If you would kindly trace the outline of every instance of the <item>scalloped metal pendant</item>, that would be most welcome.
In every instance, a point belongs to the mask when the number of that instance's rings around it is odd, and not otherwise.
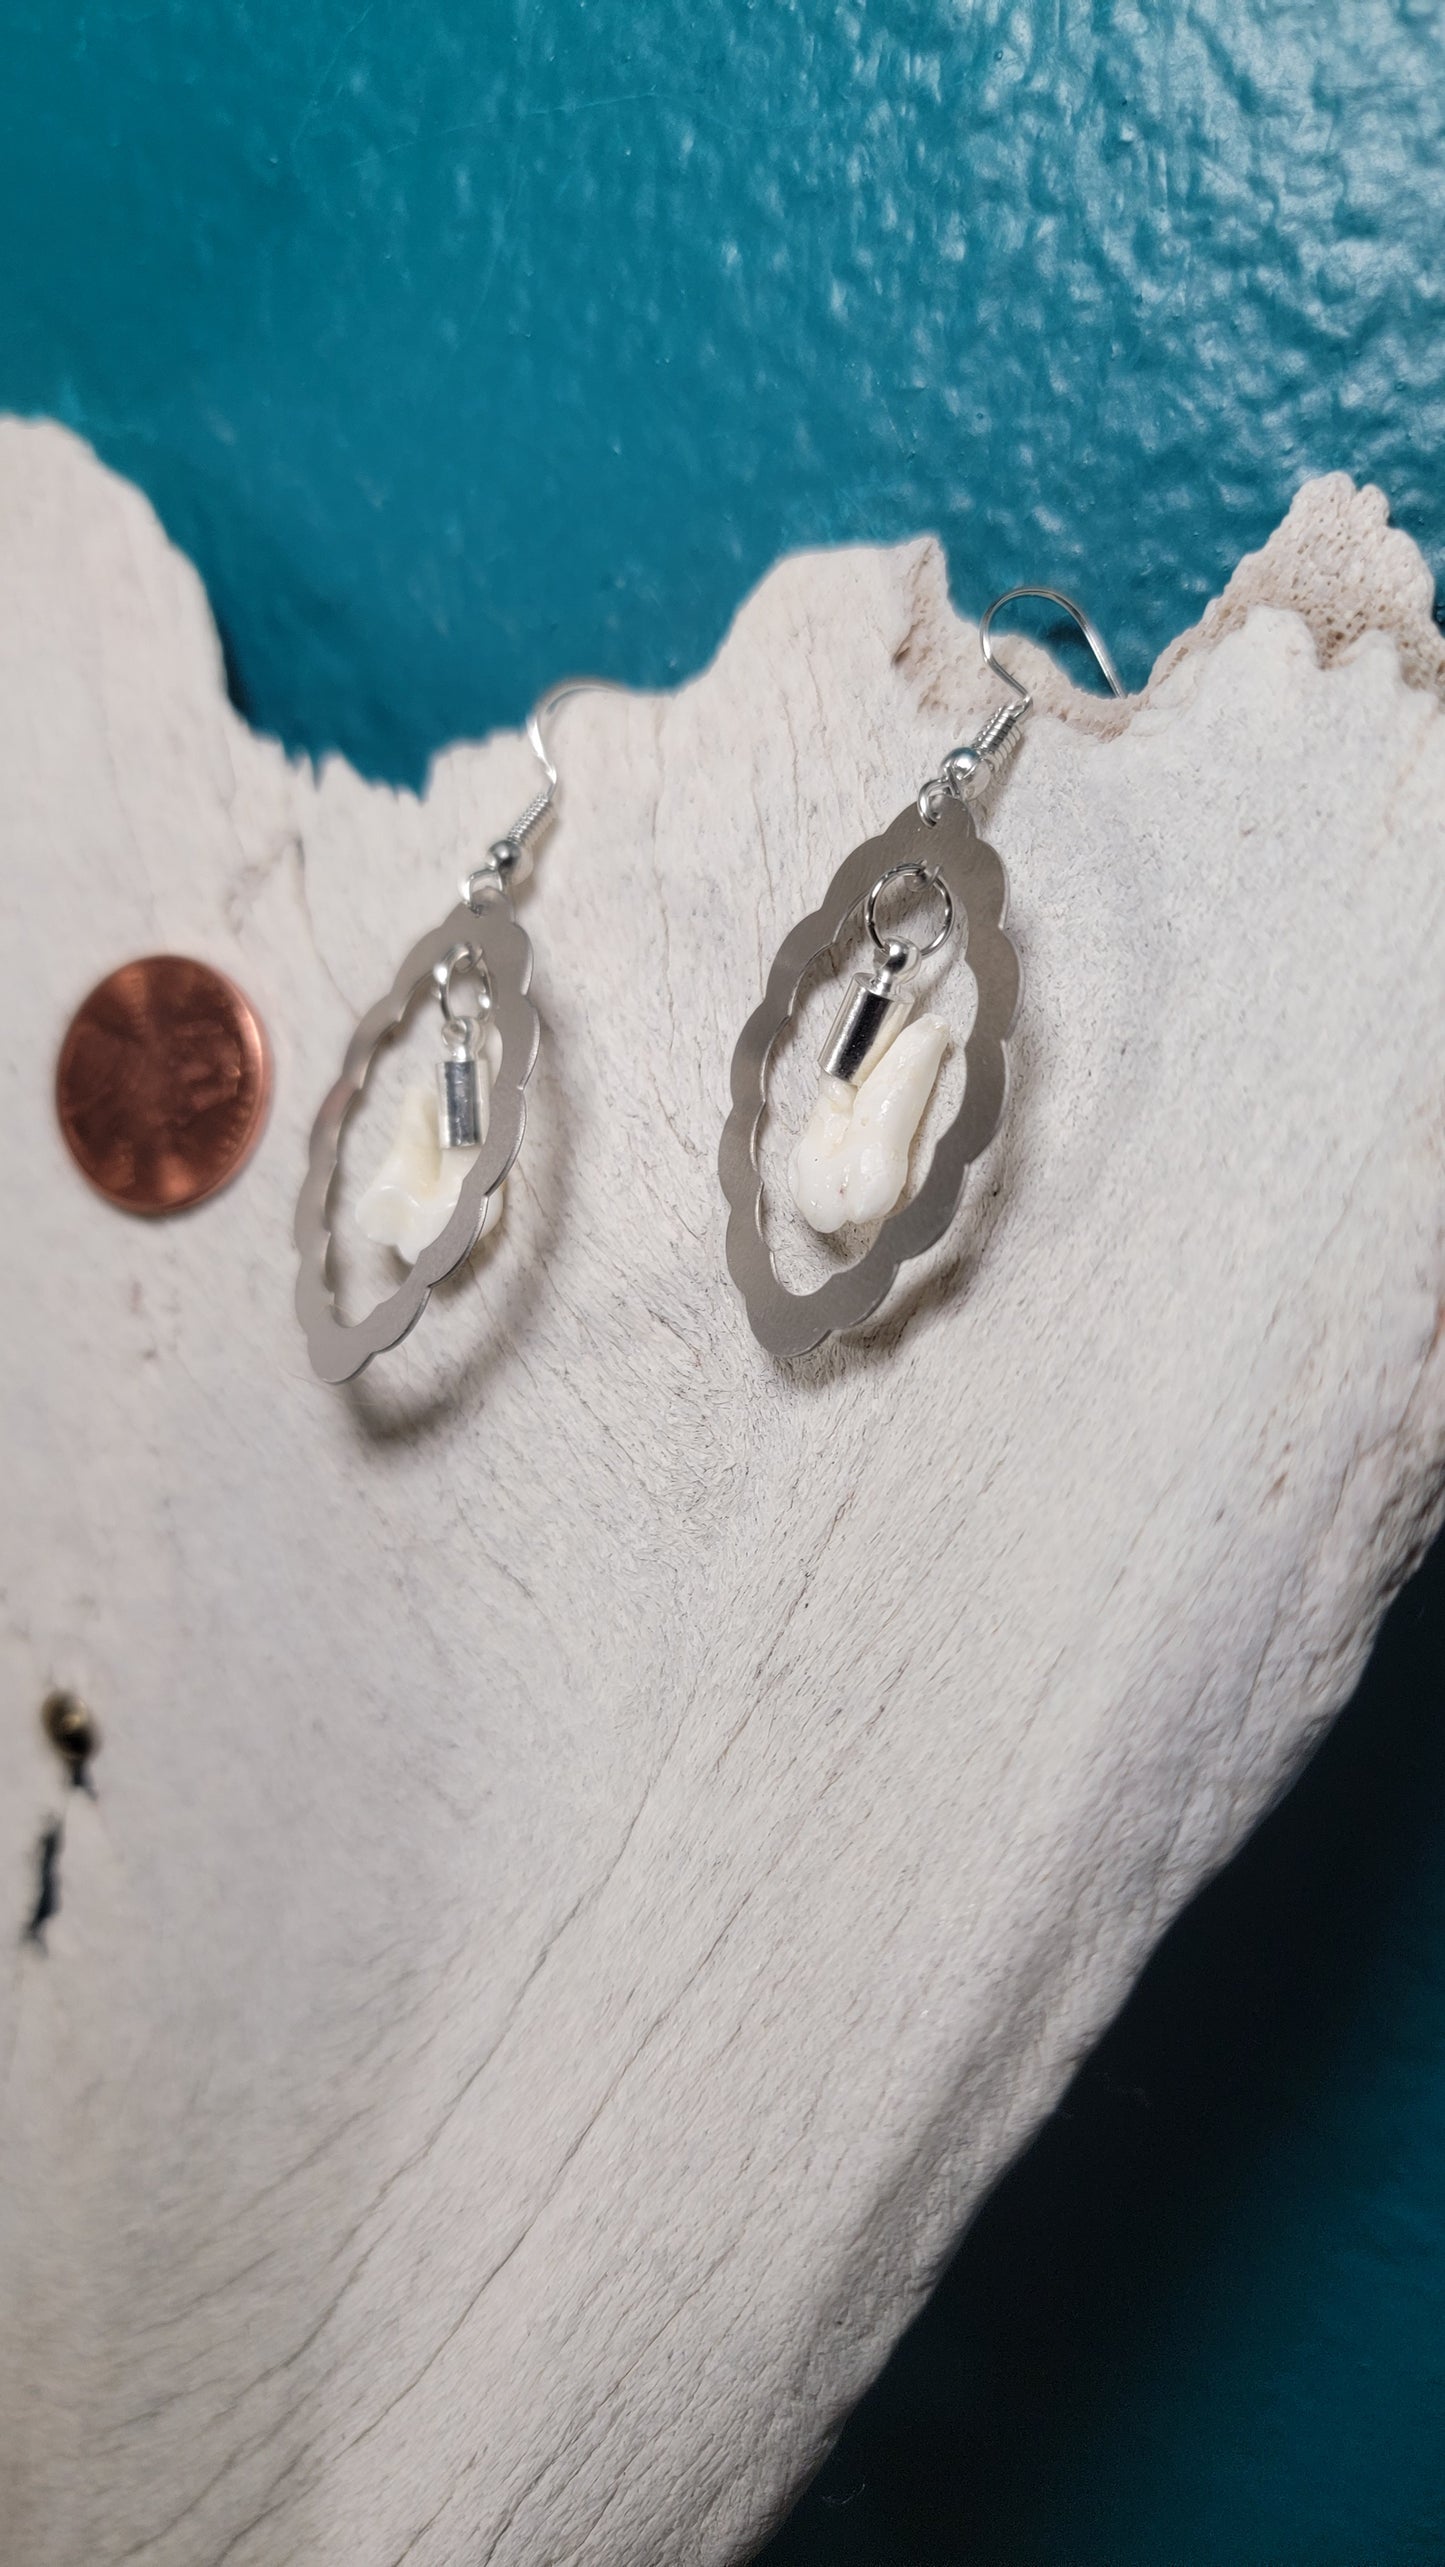
[[[838,868],[819,907],[792,929],[776,955],[761,1003],[744,1026],[732,1058],[731,1109],[719,1147],[719,1173],[729,1212],[725,1253],[755,1336],[773,1356],[793,1357],[808,1353],[833,1334],[859,1326],[877,1310],[905,1262],[931,1249],[956,1216],[970,1165],[985,1151],[1000,1126],[1007,1095],[1007,1047],[1020,995],[1020,961],[1005,928],[1007,882],[1000,855],[980,837],[966,805],[950,799],[930,824],[912,804],[879,836],[862,843]],[[917,874],[936,884],[965,928],[964,953],[978,993],[975,1019],[964,1048],[964,1088],[958,1111],[937,1141],[920,1184],[880,1225],[865,1253],[811,1291],[794,1293],[778,1277],[763,1229],[763,1183],[757,1154],[772,1051],[794,1012],[803,978],[822,955],[837,956],[851,922],[882,883],[895,872]]]
[[[411,949],[386,996],[363,1017],[350,1040],[338,1079],[321,1106],[311,1133],[308,1170],[297,1205],[294,1236],[301,1257],[295,1301],[315,1373],[335,1385],[355,1376],[373,1357],[399,1343],[420,1318],[433,1289],[468,1258],[478,1239],[491,1201],[516,1159],[525,1125],[525,1087],[538,1057],[539,1020],[528,995],[532,969],[532,948],[502,889],[488,887],[472,902],[464,902]],[[402,1022],[416,992],[430,978],[445,992],[458,953],[470,955],[489,992],[488,1022],[501,1043],[484,1138],[443,1229],[419,1252],[405,1280],[357,1322],[344,1321],[337,1311],[330,1274],[331,1216],[343,1123],[364,1089],[374,1056]]]

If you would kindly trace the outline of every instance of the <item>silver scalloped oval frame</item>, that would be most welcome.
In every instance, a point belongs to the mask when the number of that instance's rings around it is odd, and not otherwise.
[[[1016,1017],[1021,981],[1019,957],[1005,929],[1007,882],[1001,858],[979,835],[966,806],[951,801],[932,826],[911,805],[879,836],[862,843],[839,866],[819,907],[791,930],[776,955],[761,1003],[741,1031],[732,1062],[732,1106],[719,1147],[719,1175],[729,1209],[726,1257],[756,1337],[774,1357],[795,1357],[811,1351],[832,1334],[859,1326],[880,1306],[903,1264],[934,1246],[956,1214],[969,1169],[998,1131],[1007,1099],[1007,1042]],[[763,1184],[757,1154],[771,1052],[795,1009],[800,986],[814,960],[835,950],[873,883],[892,865],[925,863],[944,880],[966,925],[966,959],[977,988],[976,1018],[964,1048],[965,1082],[959,1110],[934,1147],[923,1181],[903,1206],[885,1219],[864,1254],[811,1291],[795,1294],[780,1282],[763,1231]]]
[[[356,1375],[373,1357],[400,1342],[419,1319],[433,1289],[469,1257],[480,1233],[488,1199],[505,1178],[518,1153],[525,1125],[525,1088],[538,1054],[540,1023],[528,995],[533,961],[531,943],[502,894],[492,894],[476,908],[463,903],[409,951],[387,995],[360,1020],[348,1044],[340,1075],[318,1112],[310,1137],[308,1169],[297,1204],[295,1238],[301,1259],[295,1298],[314,1370],[326,1382],[337,1384]],[[404,1281],[357,1322],[342,1321],[337,1311],[329,1273],[331,1210],[344,1120],[363,1092],[373,1059],[384,1040],[400,1026],[415,993],[437,962],[458,944],[471,944],[484,961],[492,996],[491,1022],[500,1037],[501,1058],[493,1083],[487,1135],[445,1228],[422,1252]]]

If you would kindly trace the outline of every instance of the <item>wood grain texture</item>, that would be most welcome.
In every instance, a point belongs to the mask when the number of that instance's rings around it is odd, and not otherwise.
[[[671,700],[584,699],[565,715],[566,814],[525,899],[545,1041],[504,1223],[466,1281],[349,1394],[313,1383],[292,1313],[289,1227],[308,1123],[358,1015],[530,783],[517,737],[447,753],[423,801],[289,763],[230,710],[203,595],[139,498],[55,427],[0,430],[0,716],[7,834],[0,1037],[12,1215],[4,1228],[4,1871],[13,1929],[2,1986],[5,2551],[28,2565],[636,2567],[744,2556],[886,2353],[983,2191],[1039,2121],[1178,1907],[1272,1799],[1351,1686],[1380,1613],[1438,1516],[1445,1448],[1445,730],[1427,581],[1373,495],[1316,483],[1226,606],[1122,712],[1040,675],[1042,711],[987,820],[1010,869],[1026,986],[1012,1115],[945,1247],[870,1336],[782,1372],[758,1351],[723,1274],[715,1152],[732,1041],[785,928],[989,700],[932,544],[790,560],[748,602],[714,669]],[[48,1087],[70,1007],[116,961],[165,946],[217,961],[259,1004],[277,1052],[271,1128],[244,1180],[192,1218],[145,1228],[97,1204],[62,1153]],[[65,1793],[34,1716],[51,1683],[78,1686],[104,1727],[94,1798]],[[59,1913],[26,1944],[42,1830],[60,1816]]]

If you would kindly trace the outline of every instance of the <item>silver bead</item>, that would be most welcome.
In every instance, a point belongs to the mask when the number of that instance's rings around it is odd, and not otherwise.
[[[952,749],[942,762],[940,777],[949,794],[955,799],[962,798],[967,787],[984,762],[976,745],[962,744]]]
[[[488,868],[494,870],[504,889],[523,883],[530,877],[533,867],[532,853],[522,839],[514,834],[493,842],[488,849]]]

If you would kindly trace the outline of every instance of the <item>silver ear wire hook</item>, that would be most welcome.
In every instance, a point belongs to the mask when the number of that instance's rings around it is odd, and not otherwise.
[[[1077,626],[1111,692],[1118,698],[1126,694],[1115,663],[1096,625],[1086,611],[1064,593],[1045,586],[1017,586],[991,602],[981,620],[979,630],[980,645],[985,661],[1027,705],[1032,701],[1028,689],[997,659],[992,640],[992,624],[999,610],[1022,599],[1042,599],[1063,609]]]
[[[528,879],[533,847],[553,821],[559,785],[558,770],[549,749],[544,726],[567,699],[590,691],[621,691],[613,681],[590,678],[571,678],[554,685],[535,703],[526,720],[527,737],[546,781],[505,834],[489,845],[486,863],[466,877],[461,887],[464,899],[473,907],[489,892],[505,890]]]
[[[993,620],[1004,607],[1024,599],[1040,599],[1058,606],[1073,619],[1111,692],[1121,698],[1126,692],[1106,643],[1089,614],[1066,594],[1050,587],[1027,585],[1005,591],[986,608],[979,625],[980,646],[985,663],[1012,691],[1014,700],[995,711],[976,740],[953,748],[943,762],[939,774],[924,784],[917,798],[918,813],[930,825],[935,824],[948,798],[962,799],[981,772],[994,773],[1012,746],[1034,702],[1031,691],[997,659],[992,637]]]

